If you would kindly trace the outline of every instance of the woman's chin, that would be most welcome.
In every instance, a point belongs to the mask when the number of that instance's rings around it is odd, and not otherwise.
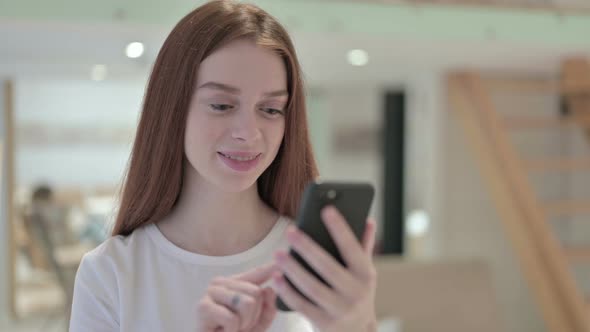
[[[249,189],[256,184],[257,177],[251,176],[243,176],[239,177],[228,176],[219,178],[218,184],[224,191],[233,193],[237,193],[245,191]]]
[[[255,184],[263,172],[259,170],[261,165],[252,169],[245,171],[238,171],[227,166],[222,164],[220,170],[222,171],[217,174],[216,183],[225,191],[235,193],[245,191],[251,188]]]

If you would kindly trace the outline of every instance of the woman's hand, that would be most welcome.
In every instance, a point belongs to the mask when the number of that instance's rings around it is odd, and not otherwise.
[[[278,294],[287,305],[306,316],[311,322],[323,332],[354,332],[375,331],[376,320],[374,302],[377,279],[376,272],[372,259],[372,252],[375,241],[375,221],[369,220],[361,243],[357,240],[341,214],[332,206],[322,209],[322,218],[347,266],[343,266],[304,233],[293,227],[288,231],[287,237],[291,246],[332,288],[324,284],[306,270],[286,252],[277,252],[275,256],[276,263],[285,275],[276,272],[273,278]],[[295,291],[285,280],[284,275],[306,296],[316,304],[311,303]]]
[[[276,311],[275,301],[276,295],[270,287],[262,288],[261,285],[271,277],[274,270],[273,265],[267,265],[232,277],[218,277],[212,280],[205,295],[200,301],[198,306],[199,326],[197,331],[212,332],[262,332],[267,330],[275,317]]]

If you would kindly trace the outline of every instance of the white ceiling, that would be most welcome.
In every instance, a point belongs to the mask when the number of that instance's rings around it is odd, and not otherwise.
[[[479,40],[438,40],[400,35],[392,36],[361,33],[354,35],[332,31],[312,32],[298,29],[296,25],[306,21],[304,16],[297,22],[287,22],[293,35],[308,81],[336,83],[355,81],[379,82],[384,84],[397,82],[409,76],[434,70],[438,71],[459,68],[495,69],[505,71],[513,70],[538,73],[554,73],[558,70],[560,61],[565,57],[578,54],[590,56],[590,44],[568,46],[537,43],[518,43],[496,40],[493,29],[488,32],[488,36]],[[163,26],[114,23],[87,23],[0,19],[0,76],[89,77],[92,64],[107,64],[110,78],[145,78],[168,29]],[[345,54],[350,48],[363,48],[369,52],[370,61],[367,67],[353,67],[347,64]],[[136,40],[146,43],[146,55],[137,61],[124,57],[124,48],[127,43]]]
[[[352,2],[363,2],[386,3],[394,4],[399,3],[420,5],[421,4],[457,5],[462,5],[488,7],[522,8],[563,11],[590,11],[590,1],[586,0],[320,0],[318,1],[339,2],[345,1]]]

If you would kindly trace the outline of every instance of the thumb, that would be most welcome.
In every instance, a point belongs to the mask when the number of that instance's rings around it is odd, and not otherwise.
[[[265,265],[260,266],[236,276],[236,278],[240,280],[250,282],[259,285],[270,279],[273,273],[276,269],[274,263],[269,263]]]
[[[263,291],[264,297],[263,306],[261,316],[257,326],[254,330],[255,332],[262,331],[267,331],[271,325],[277,313],[277,309],[275,303],[276,299],[276,295],[274,291],[270,288],[265,288]]]

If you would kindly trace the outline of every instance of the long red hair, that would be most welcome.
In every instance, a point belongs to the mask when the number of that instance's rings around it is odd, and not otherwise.
[[[262,47],[266,47],[277,53],[284,61],[287,72],[289,99],[286,113],[284,138],[276,158],[257,181],[259,195],[264,202],[283,215],[294,218],[300,202],[300,197],[306,184],[317,176],[317,168],[313,155],[308,132],[304,91],[300,66],[291,40],[285,29],[268,13],[253,5],[221,0],[206,3],[185,16],[174,28],[165,41],[157,57],[150,76],[144,99],[141,115],[131,155],[120,194],[120,202],[112,235],[128,235],[137,228],[157,221],[169,214],[179,197],[183,183],[184,139],[189,103],[195,88],[196,78],[200,63],[209,55],[224,44],[240,38],[249,38]]]

